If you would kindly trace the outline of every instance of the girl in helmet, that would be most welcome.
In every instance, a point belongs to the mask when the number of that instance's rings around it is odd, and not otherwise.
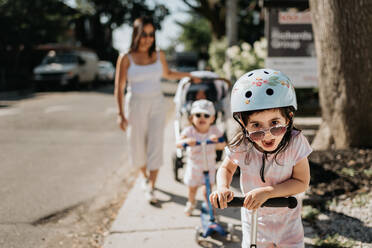
[[[199,187],[202,186],[203,193],[206,202],[207,200],[206,188],[204,184],[203,173],[204,168],[203,166],[204,160],[201,146],[195,146],[197,141],[204,141],[208,139],[216,142],[216,144],[207,146],[207,157],[211,187],[215,183],[216,162],[216,155],[215,150],[223,150],[226,144],[225,142],[218,142],[218,138],[222,136],[223,134],[214,123],[216,111],[212,102],[206,99],[202,99],[193,102],[191,107],[190,118],[191,125],[187,127],[183,130],[177,143],[177,148],[182,148],[184,144],[190,145],[186,152],[188,153],[187,166],[184,178],[184,182],[188,187],[188,199],[184,211],[187,216],[191,216],[192,213],[196,206],[196,194]]]
[[[233,87],[231,95],[231,108],[234,118],[241,127],[240,131],[225,149],[227,155],[217,174],[217,190],[210,195],[210,200],[216,208],[218,198],[221,208],[227,208],[227,203],[233,199],[233,193],[229,188],[233,174],[239,165],[241,173],[241,188],[245,196],[244,205],[242,209],[242,228],[243,236],[242,247],[247,247],[250,242],[250,229],[251,211],[259,208],[267,199],[275,197],[295,196],[305,191],[308,187],[310,179],[309,165],[307,157],[313,151],[302,133],[293,126],[293,118],[297,105],[295,91],[289,78],[281,72],[269,69],[259,69],[247,73],[240,77]],[[257,243],[259,247],[304,247],[304,236],[301,218],[301,203],[294,209],[265,207],[258,211]]]

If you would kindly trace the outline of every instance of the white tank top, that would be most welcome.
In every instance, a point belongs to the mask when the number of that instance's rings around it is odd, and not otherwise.
[[[128,86],[127,91],[136,94],[154,94],[162,92],[161,83],[162,71],[162,67],[159,56],[159,53],[157,53],[157,58],[155,62],[151,64],[145,65],[139,65],[135,63],[131,55],[129,53],[128,55],[130,62],[130,66],[129,66],[127,75],[128,81]]]

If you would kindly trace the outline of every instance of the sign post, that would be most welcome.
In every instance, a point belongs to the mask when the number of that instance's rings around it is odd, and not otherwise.
[[[281,71],[291,78],[296,88],[318,88],[317,71],[317,61],[315,51],[314,39],[312,29],[310,10],[302,11],[282,11],[278,8],[267,8],[266,23],[266,35],[268,42],[268,56],[265,62],[266,67]]]

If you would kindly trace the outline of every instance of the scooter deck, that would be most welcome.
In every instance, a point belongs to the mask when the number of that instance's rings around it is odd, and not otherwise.
[[[211,221],[208,209],[206,208],[204,204],[203,204],[201,209],[201,213],[202,231],[202,237],[206,238],[216,232],[222,236],[227,236],[228,233],[224,230],[224,228],[214,221]]]

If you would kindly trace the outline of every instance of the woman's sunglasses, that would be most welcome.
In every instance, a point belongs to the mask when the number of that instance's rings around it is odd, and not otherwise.
[[[150,33],[142,32],[141,37],[144,38],[151,37],[152,39],[155,35],[155,33],[153,32]]]
[[[250,132],[247,131],[248,135],[248,137],[254,141],[259,141],[263,139],[264,139],[266,132],[268,132],[268,131],[274,136],[279,136],[286,132],[287,128],[287,126],[283,125],[277,125],[279,126],[275,126],[268,129],[258,131]]]
[[[209,114],[205,114],[197,113],[194,115],[198,118],[200,118],[202,115],[204,118],[208,118],[211,116]]]

